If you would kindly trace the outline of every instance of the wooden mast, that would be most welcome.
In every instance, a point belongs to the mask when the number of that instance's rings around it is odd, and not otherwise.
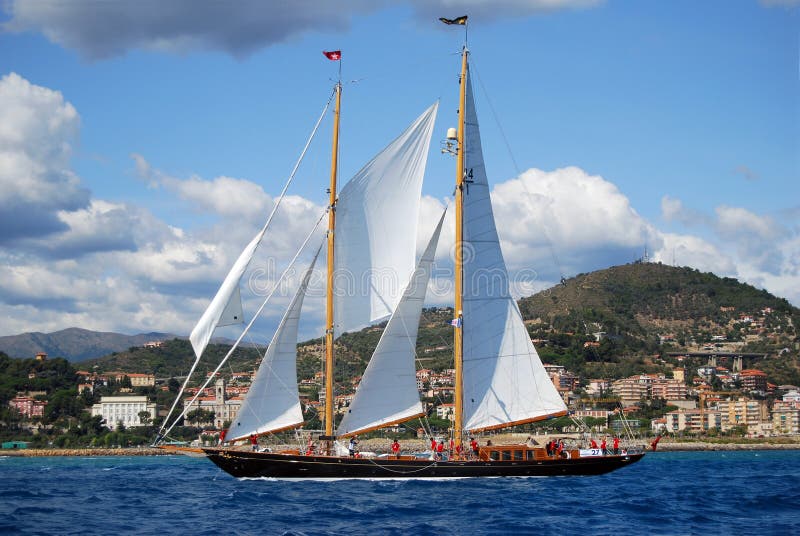
[[[334,380],[334,325],[333,302],[334,261],[335,217],[337,194],[338,152],[338,144],[342,85],[340,80],[335,87],[336,101],[334,117],[329,198],[329,218],[327,238],[327,277],[326,310],[325,355],[325,411],[324,418],[328,449],[330,452],[330,442],[333,434]]]
[[[462,445],[463,425],[463,321],[462,317],[463,305],[463,201],[465,174],[465,147],[464,140],[468,50],[465,45],[462,52],[462,66],[460,78],[460,93],[458,113],[457,144],[457,159],[455,201],[455,298],[454,307],[456,315],[457,324],[454,328],[454,359],[455,375],[454,408],[454,437],[456,445]]]

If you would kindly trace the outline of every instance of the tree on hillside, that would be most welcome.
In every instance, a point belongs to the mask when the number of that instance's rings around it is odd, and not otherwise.
[[[201,409],[198,409],[187,412],[186,419],[189,422],[196,423],[201,425],[214,423],[213,422],[215,418],[215,413],[212,411]]]
[[[50,399],[45,409],[44,418],[44,423],[54,423],[60,420],[71,417],[78,418],[83,414],[84,406],[82,399],[76,396],[74,389],[63,389],[56,392]]]

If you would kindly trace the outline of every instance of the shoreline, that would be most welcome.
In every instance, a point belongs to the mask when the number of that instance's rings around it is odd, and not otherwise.
[[[174,454],[174,452],[169,452],[162,449],[146,447],[140,448],[93,448],[59,449],[4,449],[0,450],[0,456],[23,457],[90,457],[113,456],[160,456]]]
[[[739,451],[784,450],[800,450],[800,443],[712,443],[700,441],[692,442],[665,442],[662,440],[658,445],[657,451],[677,452],[680,451]]]
[[[65,449],[6,449],[0,450],[0,456],[19,457],[91,457],[114,456],[156,456],[175,455],[175,452],[158,448],[144,447],[134,448],[87,448]],[[800,442],[786,443],[714,443],[699,441],[675,442],[666,442],[662,440],[658,446],[657,452],[708,451],[753,451],[776,450],[800,450]],[[366,440],[361,445],[372,450],[382,450],[371,440]],[[411,440],[405,443],[410,447]],[[647,453],[654,452],[648,448]],[[382,445],[386,440],[380,440]]]

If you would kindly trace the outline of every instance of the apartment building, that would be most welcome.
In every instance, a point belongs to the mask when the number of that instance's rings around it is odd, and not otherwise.
[[[781,400],[774,403],[771,414],[772,418],[772,425],[774,433],[781,435],[793,435],[800,434],[800,402],[789,400]]]
[[[21,415],[29,419],[34,418],[42,418],[47,402],[43,401],[37,400],[29,396],[17,396],[9,401],[9,406],[17,411]]]

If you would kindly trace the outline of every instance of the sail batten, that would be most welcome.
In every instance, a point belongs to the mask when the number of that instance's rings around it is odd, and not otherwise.
[[[302,409],[300,405],[296,369],[296,355],[298,324],[304,298],[313,269],[320,251],[318,250],[305,274],[297,291],[290,305],[278,326],[239,412],[229,431],[229,439],[234,440],[244,438],[253,434],[259,435],[294,428],[303,423]]]
[[[465,173],[470,179],[463,196],[463,241],[472,254],[464,261],[462,298],[463,316],[463,370],[461,379],[463,392],[463,428],[470,431],[493,430],[566,414],[566,406],[546,372],[532,343],[516,303],[511,295],[508,274],[500,245],[493,213],[470,77],[467,75],[465,113]]]
[[[414,361],[418,327],[436,250],[444,219],[443,214],[402,296],[383,333],[367,367],[349,408],[339,425],[338,434],[344,436],[384,427],[417,417],[424,413],[417,388]]]
[[[385,319],[394,311],[415,266],[417,227],[422,184],[433,127],[438,107],[438,101],[420,115],[407,129],[367,164],[342,188],[336,203],[335,281],[334,328],[337,334],[355,330]]]

